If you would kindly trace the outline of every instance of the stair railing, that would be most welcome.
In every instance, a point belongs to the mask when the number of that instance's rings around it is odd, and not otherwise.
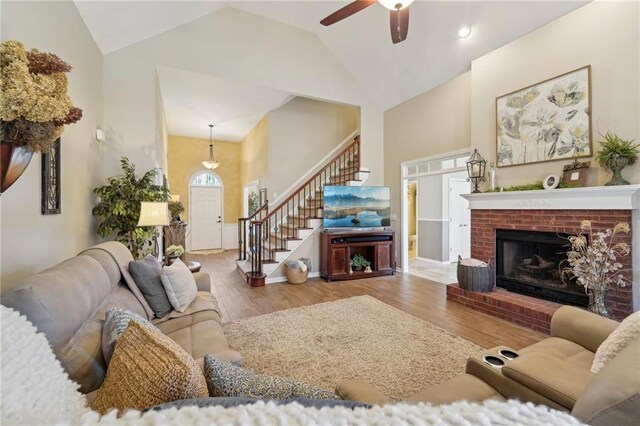
[[[318,218],[318,210],[323,207],[323,190],[326,185],[341,185],[353,179],[354,174],[360,170],[360,137],[356,136],[351,143],[333,157],[318,171],[303,183],[286,198],[273,208],[268,209],[265,216],[261,218],[256,218],[248,222],[249,248],[251,255],[251,271],[247,273],[247,280],[250,285],[262,285],[256,283],[264,283],[265,276],[262,265],[266,262],[275,263],[275,253],[287,249],[286,242],[297,239],[296,229],[307,227],[307,218]]]
[[[267,196],[267,188],[263,188],[259,190],[259,208],[249,216],[238,219],[238,260],[247,260],[247,243],[250,238],[248,237],[250,230],[250,224],[252,221],[261,220],[267,215],[269,206]]]

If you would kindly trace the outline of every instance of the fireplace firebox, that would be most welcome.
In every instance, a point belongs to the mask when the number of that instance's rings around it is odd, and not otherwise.
[[[556,302],[583,307],[588,305],[589,300],[582,287],[577,284],[574,279],[569,279],[561,277],[561,270],[566,264],[568,245],[568,234],[549,232],[496,229],[496,285],[510,291]]]

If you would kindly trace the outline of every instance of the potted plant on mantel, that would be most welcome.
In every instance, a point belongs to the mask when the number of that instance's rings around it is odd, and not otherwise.
[[[634,164],[638,160],[639,144],[634,144],[632,140],[625,140],[610,132],[608,132],[601,137],[605,138],[600,142],[601,150],[595,154],[595,160],[605,169],[611,171],[613,175],[610,181],[605,184],[605,186],[626,185],[630,184],[622,177],[621,172],[626,166]]]
[[[0,155],[3,159],[0,163],[0,193],[5,191],[23,174],[30,162],[34,152],[49,152],[62,133],[64,125],[75,123],[82,118],[82,110],[73,105],[67,93],[68,81],[66,74],[71,70],[71,66],[54,54],[41,52],[36,49],[26,52],[22,43],[11,40],[0,43]]]

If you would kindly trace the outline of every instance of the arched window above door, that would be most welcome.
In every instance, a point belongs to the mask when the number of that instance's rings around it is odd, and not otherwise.
[[[208,172],[203,172],[198,174],[192,178],[191,185],[194,186],[211,186],[218,187],[222,186],[221,180],[215,174]]]

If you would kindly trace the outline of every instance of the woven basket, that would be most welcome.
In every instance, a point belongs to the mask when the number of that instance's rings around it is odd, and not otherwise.
[[[306,282],[309,274],[309,269],[303,272],[299,269],[295,268],[288,268],[285,263],[284,267],[284,271],[288,281],[291,284],[300,284]]]
[[[460,256],[458,256],[457,275],[458,282],[461,288],[465,290],[479,292],[491,292],[495,287],[495,283],[493,271],[490,265],[486,267],[478,267],[462,265]]]

